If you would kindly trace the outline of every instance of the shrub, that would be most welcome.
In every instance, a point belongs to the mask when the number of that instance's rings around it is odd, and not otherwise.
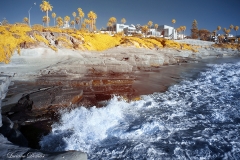
[[[99,34],[89,33],[85,33],[84,35],[83,33],[84,40],[84,44],[83,44],[86,49],[91,50],[95,50],[100,51],[115,47],[116,46],[120,44],[120,37],[113,37],[109,35],[105,34]]]
[[[212,46],[216,48],[221,48],[234,49],[238,49],[239,45],[238,47],[238,44],[230,43],[222,43],[220,44],[213,44]]]
[[[14,24],[16,25],[0,26],[0,62],[10,63],[10,59],[15,50],[17,50],[19,54],[20,52],[20,45],[22,44],[33,43],[34,41],[34,39],[33,39],[27,35],[27,32],[32,30],[31,29],[31,28],[26,25],[24,25]]]
[[[43,32],[44,27],[43,26],[39,24],[36,24],[32,26],[32,30],[37,30],[35,31]]]
[[[45,27],[47,28],[43,28],[43,32],[51,32],[62,33],[62,29],[61,29],[57,27]]]
[[[71,49],[69,48],[72,48],[72,44],[70,40],[63,36],[61,36],[56,39],[59,43],[59,41],[62,42],[63,47]]]

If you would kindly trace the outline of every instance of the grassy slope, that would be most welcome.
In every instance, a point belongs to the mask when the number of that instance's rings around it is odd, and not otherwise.
[[[58,33],[65,36],[55,37],[54,41],[58,41],[58,44],[61,43],[61,47],[80,50],[91,50],[100,51],[109,49],[119,45],[126,46],[131,46],[133,45],[138,48],[142,48],[142,47],[151,49],[154,48],[160,48],[167,47],[177,49],[189,50],[196,51],[195,47],[188,44],[181,44],[174,41],[161,38],[151,38],[129,37],[124,37],[120,34],[116,34],[115,36],[111,36],[107,34],[93,33],[87,33],[86,31],[82,31],[70,29],[63,29],[51,27],[47,28],[44,28],[40,25],[36,25],[30,28],[26,25],[22,24],[13,24],[15,25],[0,26],[0,62],[9,63],[11,57],[15,50],[18,50],[19,54],[22,47],[27,48],[35,46],[35,47],[40,44],[44,44],[57,52],[59,45],[56,45],[50,42],[51,40],[42,35],[45,32],[52,33]],[[70,41],[71,37],[75,39],[77,42]]]

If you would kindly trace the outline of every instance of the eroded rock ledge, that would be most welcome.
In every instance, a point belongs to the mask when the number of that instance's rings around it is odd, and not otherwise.
[[[28,142],[26,138],[24,136],[19,130],[19,124],[18,122],[14,123],[5,115],[1,115],[0,136],[0,159],[33,159],[35,160],[40,159],[53,160],[53,159],[57,160],[62,159],[74,160],[77,159],[82,160],[86,160],[87,158],[87,154],[78,151],[58,152],[47,152],[34,149],[28,148]],[[0,75],[0,109],[1,107],[1,101],[6,95],[8,86],[10,85],[10,76],[4,75]],[[23,105],[19,108],[17,108],[15,104],[10,110],[15,107],[15,112],[17,112],[21,117],[17,118],[22,119],[22,116],[27,119],[27,114],[24,110]],[[18,99],[18,96],[15,96],[15,99]],[[3,114],[7,112],[3,110]]]

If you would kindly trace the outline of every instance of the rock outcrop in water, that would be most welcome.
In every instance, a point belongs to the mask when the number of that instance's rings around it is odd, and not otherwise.
[[[35,159],[33,160],[39,159],[43,159],[50,160],[57,159],[55,160],[64,159],[74,160],[76,159],[83,160],[87,159],[87,155],[85,153],[77,151],[61,152],[49,153],[51,152],[45,152],[28,148],[28,142],[27,140],[18,129],[18,125],[17,123],[13,123],[9,118],[0,114],[0,119],[1,123],[0,130],[0,159]],[[2,99],[4,99],[7,93],[8,86],[10,85],[11,80],[10,76],[6,76],[0,75],[0,110],[1,108],[1,103]],[[18,108],[12,111],[16,112],[24,112],[20,109]],[[21,99],[23,103],[30,100],[28,99],[30,98],[24,99],[26,98]]]

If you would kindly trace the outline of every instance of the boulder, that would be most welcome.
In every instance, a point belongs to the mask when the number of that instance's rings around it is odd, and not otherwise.
[[[0,126],[0,133],[4,136],[11,142],[17,145],[21,146],[26,147],[28,146],[28,142],[27,140],[17,128],[16,126],[8,117],[4,116],[2,118],[2,122],[3,124],[1,128]]]

